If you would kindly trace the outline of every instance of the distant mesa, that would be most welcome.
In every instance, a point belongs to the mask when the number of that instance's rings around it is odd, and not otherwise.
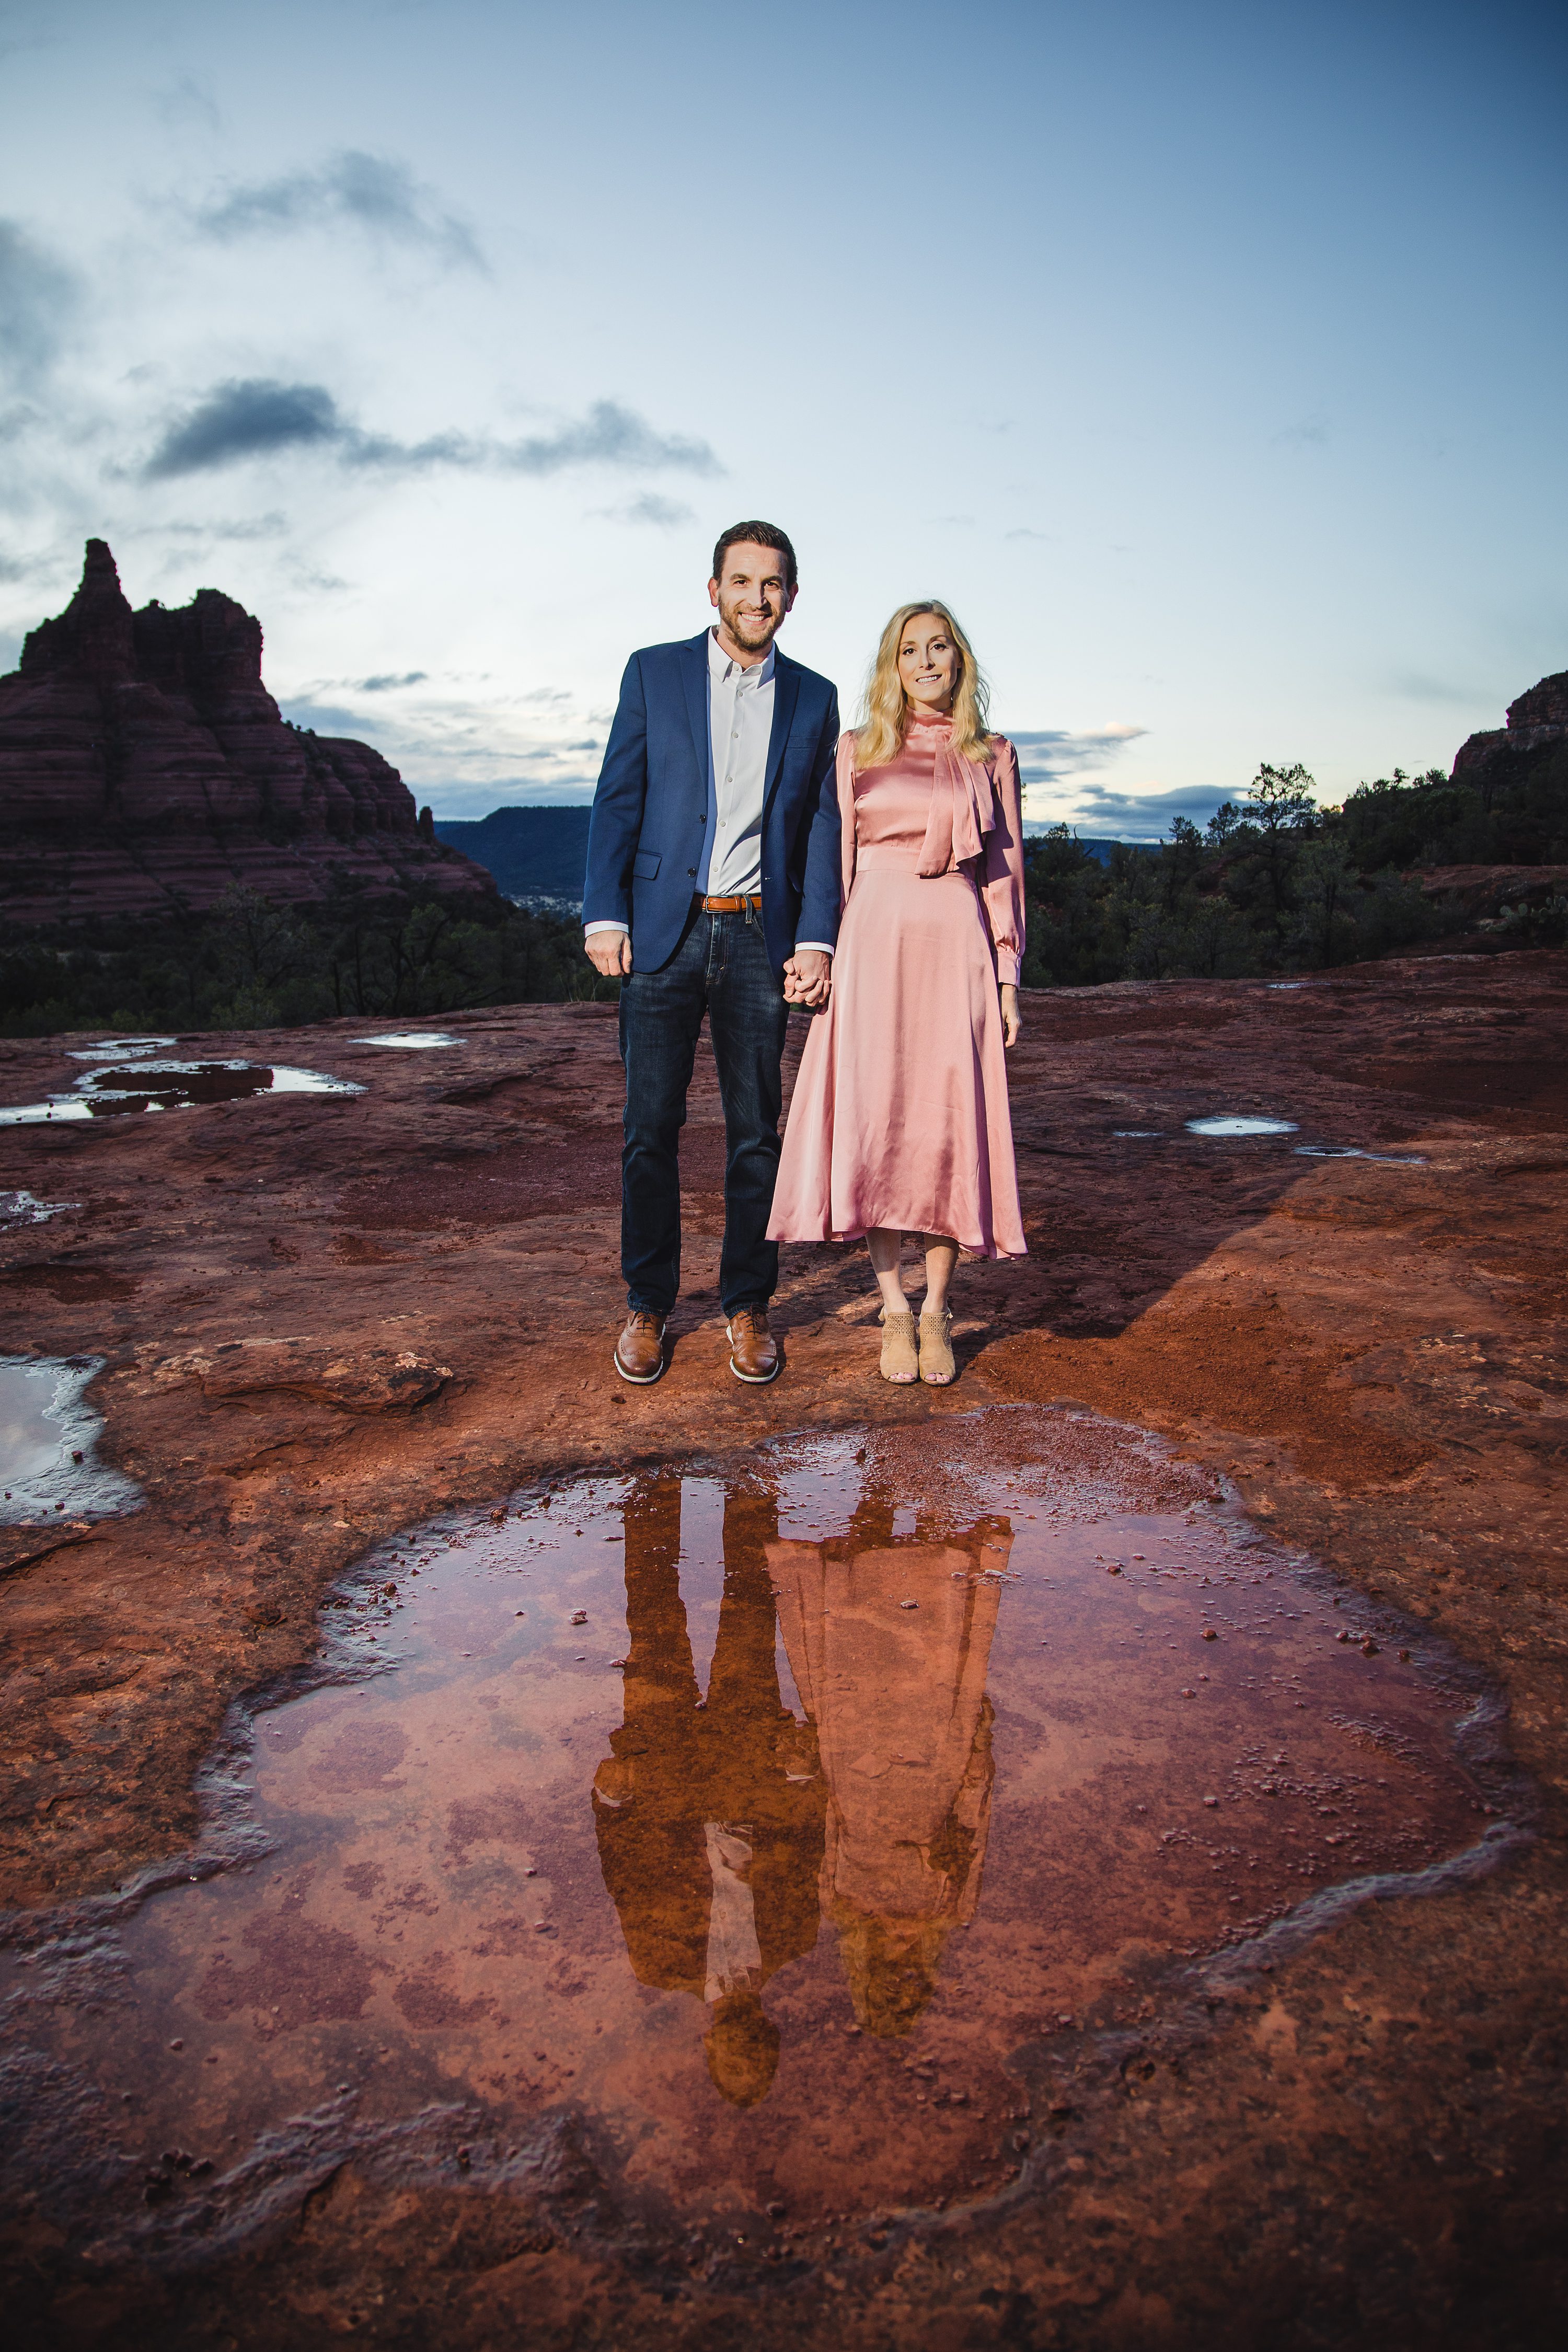
[[[580,911],[584,882],[590,810],[584,805],[503,806],[479,821],[440,820],[435,824],[436,836],[488,869],[501,892],[520,905],[540,911],[575,915]]]
[[[490,875],[437,836],[395,770],[366,744],[315,735],[285,723],[261,679],[261,625],[229,596],[204,588],[183,608],[130,607],[106,542],[89,540],[82,582],[69,606],[27,635],[17,671],[0,678],[0,914],[29,927],[204,908],[237,886],[293,904],[325,900],[342,887],[380,901],[418,891],[494,898]]]

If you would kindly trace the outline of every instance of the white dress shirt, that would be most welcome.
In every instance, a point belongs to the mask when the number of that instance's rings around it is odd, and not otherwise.
[[[760,896],[762,877],[762,839],[767,766],[774,709],[774,651],[771,644],[763,661],[747,667],[727,656],[720,646],[716,628],[708,632],[708,694],[713,788],[717,805],[710,804],[713,830],[705,895],[718,897]],[[585,936],[606,930],[626,931],[626,924],[602,920],[586,926]],[[828,955],[834,951],[825,943],[796,941],[796,950],[814,948]]]
[[[747,667],[725,655],[714,629],[708,635],[709,706],[713,778],[717,804],[706,894],[715,896],[759,895],[761,887],[761,841],[767,763],[774,707],[774,650],[771,644],[763,659]]]

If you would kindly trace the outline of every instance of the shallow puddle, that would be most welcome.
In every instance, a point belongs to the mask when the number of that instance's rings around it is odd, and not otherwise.
[[[1376,1153],[1361,1148],[1339,1146],[1308,1145],[1292,1148],[1296,1156],[1339,1160],[1358,1159],[1386,1164],[1411,1166],[1425,1166],[1429,1163],[1424,1157],[1414,1155]]]
[[[85,1389],[103,1368],[102,1358],[28,1358],[0,1359],[0,1525],[30,1525],[65,1513],[95,1517],[118,1514],[141,1501],[141,1490],[131,1478],[95,1461],[93,1452],[103,1421],[84,1401]]]
[[[264,1092],[347,1096],[365,1090],[360,1084],[313,1071],[235,1060],[187,1061],[127,1059],[112,1066],[85,1073],[70,1094],[54,1095],[43,1103],[0,1108],[0,1126],[146,1113],[245,1099]]]
[[[111,1038],[100,1041],[84,1048],[68,1049],[70,1058],[96,1062],[138,1059],[172,1048],[179,1043],[178,1037],[171,1035],[142,1035]]]
[[[465,1042],[461,1037],[443,1033],[423,1032],[405,1032],[361,1036],[348,1040],[350,1044],[404,1049],[432,1049],[459,1046]]]
[[[80,1202],[48,1202],[38,1200],[29,1191],[0,1192],[0,1229],[11,1230],[47,1223],[56,1216],[81,1207]]]
[[[1275,1135],[1298,1131],[1298,1123],[1294,1121],[1247,1116],[1214,1116],[1185,1121],[1186,1131],[1205,1137],[1223,1139]]]
[[[1015,1408],[899,1432],[813,1438],[758,1449],[742,1463],[584,1481],[380,1546],[325,1612],[328,1682],[257,1717],[254,1759],[214,1780],[244,1799],[250,1827],[227,1831],[230,1867],[156,1896],[92,1948],[5,1963],[37,2063],[55,2069],[62,2121],[97,2112],[125,2160],[125,2198],[178,2201],[258,2180],[275,2199],[284,2126],[385,2135],[456,2104],[476,2179],[537,2186],[541,2147],[568,2126],[616,2215],[787,2244],[851,2216],[980,2197],[1016,2176],[1031,2137],[1026,2055],[1047,2037],[1182,2006],[1184,1962],[1257,1936],[1345,1883],[1419,1872],[1476,1845],[1489,1807],[1454,1735],[1474,1696],[1410,1653],[1392,1621],[1281,1554],[1149,1442],[1085,1416]]]
[[[1186,1131],[1213,1139],[1277,1135],[1299,1131],[1298,1122],[1253,1118],[1219,1116],[1184,1122]],[[1426,1166],[1429,1162],[1419,1155],[1378,1153],[1360,1147],[1322,1144],[1309,1144],[1290,1147],[1295,1156],[1329,1160],[1366,1160],[1392,1165]],[[1163,1139],[1163,1130],[1111,1129],[1112,1139]]]

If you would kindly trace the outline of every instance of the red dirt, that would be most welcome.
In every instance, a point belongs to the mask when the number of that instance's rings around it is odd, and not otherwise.
[[[1494,1873],[1419,1900],[1373,1906],[1137,2046],[1053,2045],[1036,2090],[1054,2152],[1017,2202],[841,2248],[765,2286],[721,2262],[679,2282],[521,2197],[480,2197],[451,2168],[415,2188],[384,2154],[299,2175],[276,2241],[175,2279],[82,2267],[58,2253],[44,2195],[12,2237],[33,2343],[301,2346],[353,2332],[374,2343],[621,2345],[1044,2346],[1545,2346],[1561,2334],[1565,1767],[1563,1448],[1568,956],[1540,953],[1387,963],[1279,991],[1258,982],[1136,984],[1031,997],[1012,1076],[1030,1259],[959,1272],[960,1384],[947,1395],[884,1388],[862,1253],[791,1250],[778,1307],[789,1369],[762,1393],[728,1378],[717,1298],[719,1121],[710,1070],[691,1104],[687,1285],[669,1373],[646,1393],[614,1382],[617,1063],[606,1009],[521,1007],[456,1017],[461,1050],[407,1055],[352,1044],[358,1023],[223,1045],[364,1082],[356,1098],[288,1097],[5,1134],[4,1183],[79,1209],[7,1235],[1,1287],[16,1350],[102,1354],[103,1455],[143,1482],[147,1507],[123,1521],[1,1533],[10,1755],[1,1846],[8,1901],[26,1909],[93,1896],[195,1835],[194,1779],[233,1698],[310,1654],[323,1590],[374,1538],[549,1473],[727,1448],[795,1428],[933,1420],[990,1402],[1071,1400],[1155,1432],[1233,1486],[1261,1525],[1441,1635],[1506,1693],[1511,1749],[1542,1791],[1537,1843]],[[35,1100],[77,1076],[66,1040],[0,1045],[5,1099]],[[1216,1111],[1294,1118],[1299,1135],[1219,1144],[1185,1134],[1184,1119]],[[1390,1159],[1297,1158],[1296,1144],[1353,1148]]]

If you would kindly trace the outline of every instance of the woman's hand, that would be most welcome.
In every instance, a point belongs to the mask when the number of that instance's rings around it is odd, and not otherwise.
[[[1017,985],[1011,983],[1001,983],[999,990],[1004,1029],[1005,1046],[1009,1049],[1016,1045],[1020,1035],[1022,1028]]]

